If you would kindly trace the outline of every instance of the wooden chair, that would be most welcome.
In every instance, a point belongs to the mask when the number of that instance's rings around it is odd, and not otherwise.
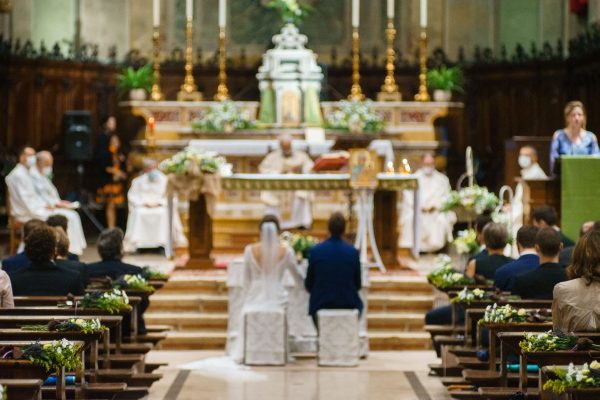
[[[9,190],[7,186],[6,191],[6,208],[8,219],[9,237],[9,241],[8,254],[13,255],[15,254],[19,244],[23,239],[22,235],[23,223],[19,221],[15,218],[12,215],[10,207],[10,199]]]

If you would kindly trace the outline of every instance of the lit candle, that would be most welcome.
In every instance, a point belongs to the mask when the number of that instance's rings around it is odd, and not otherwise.
[[[219,19],[218,17],[219,23],[219,27],[221,28],[225,28],[226,24],[226,0],[219,0]]]
[[[394,17],[394,0],[387,0],[387,15],[388,19],[393,19]]]
[[[160,0],[153,0],[153,26],[155,27],[159,27],[160,23]]]
[[[188,19],[192,19],[193,17],[193,0],[187,0],[186,3],[186,18]]]
[[[359,26],[359,16],[360,4],[360,0],[353,0],[352,5],[352,27],[354,28],[358,28]]]
[[[427,0],[420,0],[420,24],[421,28],[426,28],[427,26]]]

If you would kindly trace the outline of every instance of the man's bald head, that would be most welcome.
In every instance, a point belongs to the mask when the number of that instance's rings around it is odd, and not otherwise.
[[[279,145],[282,152],[284,156],[289,157],[287,156],[291,156],[292,152],[292,139],[291,135],[287,134],[280,134],[279,137]]]
[[[46,167],[52,167],[53,163],[53,158],[52,154],[48,151],[41,151],[36,154],[37,164],[37,165],[40,169]]]

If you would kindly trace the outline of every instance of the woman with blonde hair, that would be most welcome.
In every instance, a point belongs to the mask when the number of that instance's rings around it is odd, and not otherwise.
[[[565,123],[566,127],[558,130],[554,133],[551,144],[550,157],[550,172],[558,173],[560,165],[560,156],[565,155],[594,155],[600,153],[597,137],[591,132],[586,130],[586,113],[582,102],[578,101],[570,101],[564,108]]]
[[[565,332],[584,331],[598,331],[600,327],[600,230],[593,229],[580,238],[574,249],[572,263],[567,269],[567,274],[571,280],[559,283],[554,287],[553,296],[553,324],[555,329],[560,329]]]

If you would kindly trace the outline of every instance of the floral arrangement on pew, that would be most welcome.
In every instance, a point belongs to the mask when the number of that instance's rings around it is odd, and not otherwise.
[[[459,303],[469,305],[471,302],[476,301],[484,300],[487,296],[488,299],[489,297],[484,290],[477,288],[469,290],[466,286],[464,289],[457,293],[457,295],[451,299],[451,303]]]
[[[375,132],[382,131],[384,124],[382,116],[375,111],[371,100],[368,99],[363,101],[357,100],[341,100],[339,103],[339,109],[333,112],[327,116],[326,128],[348,131],[352,133]]]
[[[596,388],[600,387],[600,363],[594,359],[590,364],[586,363],[581,367],[577,367],[571,362],[566,369],[563,367],[549,367],[548,370],[550,373],[550,379],[544,384],[543,389],[551,391],[558,394],[564,393],[568,389],[574,388],[573,389]]]
[[[250,114],[246,111],[242,111],[234,101],[223,101],[212,105],[202,119],[192,121],[191,125],[194,130],[231,133],[235,130],[251,129],[256,126],[250,119]]]
[[[0,386],[0,400],[7,400],[7,393],[5,389],[1,384]]]
[[[477,240],[476,236],[476,232],[473,228],[465,230],[459,231],[456,238],[452,243],[456,250],[460,254],[474,254],[479,250],[480,246]]]
[[[478,321],[478,324],[492,323],[495,324],[514,323],[525,322],[537,323],[546,322],[551,320],[550,312],[544,309],[531,312],[524,309],[525,308],[516,309],[509,304],[498,306],[496,302],[492,305],[488,305],[485,310],[484,317]]]
[[[500,204],[500,200],[493,192],[489,192],[486,187],[481,187],[477,185],[466,187],[456,191],[451,191],[444,200],[440,209],[441,211],[460,210],[464,210],[467,214],[476,215],[492,211]]]
[[[132,308],[129,303],[129,299],[127,295],[124,291],[115,288],[111,291],[106,292],[98,291],[91,293],[86,293],[78,305],[81,309],[92,308],[97,308],[110,313],[111,314],[115,314],[124,311],[130,311]],[[69,305],[72,306],[73,302]]]
[[[113,284],[118,289],[124,290],[126,289],[143,291],[146,292],[151,293],[155,290],[153,286],[149,284],[147,280],[143,276],[139,275],[133,275],[125,274]]]
[[[155,280],[166,281],[170,278],[169,274],[164,273],[154,269],[148,266],[144,266],[142,269],[143,271],[141,275],[147,280]]]
[[[292,233],[285,231],[280,234],[280,239],[291,247],[294,251],[299,262],[309,257],[310,250],[320,241],[314,237],[309,235],[296,233]]]
[[[63,321],[53,320],[45,325],[32,325],[22,326],[21,329],[29,331],[44,331],[73,332],[81,332],[87,334],[102,332],[108,329],[107,327],[103,326],[98,318],[92,319],[71,318]]]
[[[81,364],[81,360],[78,354],[80,347],[69,340],[63,339],[43,344],[36,342],[22,347],[16,346],[7,346],[2,348],[2,358],[6,359],[9,358],[16,360],[25,359],[36,365],[43,367],[48,372],[54,372],[64,367],[68,371],[76,370]]]
[[[523,351],[530,352],[538,352],[547,351],[566,350],[579,351],[596,350],[600,349],[600,345],[596,345],[588,338],[581,338],[571,334],[566,334],[559,330],[550,331],[543,333],[526,333],[525,338],[518,344]]]
[[[445,289],[451,287],[467,285],[476,283],[473,280],[468,278],[453,268],[451,259],[448,255],[442,254],[436,258],[434,263],[435,267],[427,276],[428,281],[438,289]]]

